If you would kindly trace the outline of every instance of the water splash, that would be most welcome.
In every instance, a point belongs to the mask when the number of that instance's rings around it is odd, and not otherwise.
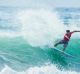
[[[59,38],[60,38],[61,34],[65,33],[64,32],[65,27],[59,19],[59,17],[55,14],[58,14],[52,11],[40,9],[41,10],[30,10],[24,11],[18,14],[18,17],[20,18],[18,18],[22,24],[23,25],[22,30],[23,37],[33,46],[38,46],[49,45],[51,41],[52,45],[56,37]]]

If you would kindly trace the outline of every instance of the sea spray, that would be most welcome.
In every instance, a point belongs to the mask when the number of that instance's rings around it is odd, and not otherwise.
[[[41,10],[36,9],[38,10],[28,10],[21,12],[18,14],[18,18],[23,26],[22,29],[22,33],[23,37],[27,40],[27,42],[33,46],[42,46],[47,45],[51,44],[50,45],[54,43],[52,42],[54,42],[56,38],[60,38],[63,36],[61,36],[65,31],[64,32],[65,28],[65,27],[59,19],[60,18],[56,15],[57,13],[56,12],[40,9]]]

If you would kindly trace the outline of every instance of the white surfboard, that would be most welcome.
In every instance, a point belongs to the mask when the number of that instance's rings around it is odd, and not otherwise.
[[[66,51],[59,50],[58,48],[54,47],[52,48],[50,48],[56,51],[61,53],[63,55],[69,57],[76,58],[76,57],[70,54],[65,52]]]

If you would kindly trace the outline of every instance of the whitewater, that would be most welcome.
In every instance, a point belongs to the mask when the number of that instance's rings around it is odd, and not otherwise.
[[[18,10],[10,12],[5,10],[1,10],[0,13],[0,74],[80,74],[80,52],[79,48],[80,50],[79,44],[80,46],[80,34],[78,33],[72,35],[69,45],[66,50],[66,52],[74,56],[76,56],[75,58],[69,57],[67,57],[59,53],[60,52],[52,51],[54,50],[50,48],[54,46],[54,42],[55,43],[61,39],[62,39],[66,29],[70,29],[71,31],[75,30],[79,30],[79,26],[72,23],[73,24],[67,25],[63,24],[63,21],[61,20],[57,11],[45,9],[24,9],[26,10],[21,9],[19,10]],[[58,46],[59,49],[62,49],[62,45]]]

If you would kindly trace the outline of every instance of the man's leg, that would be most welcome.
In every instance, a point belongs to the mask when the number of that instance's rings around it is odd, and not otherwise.
[[[64,47],[62,51],[66,51],[65,50],[68,44],[64,44]]]
[[[53,46],[55,47],[60,44],[62,44],[62,41],[61,41],[57,43]]]

